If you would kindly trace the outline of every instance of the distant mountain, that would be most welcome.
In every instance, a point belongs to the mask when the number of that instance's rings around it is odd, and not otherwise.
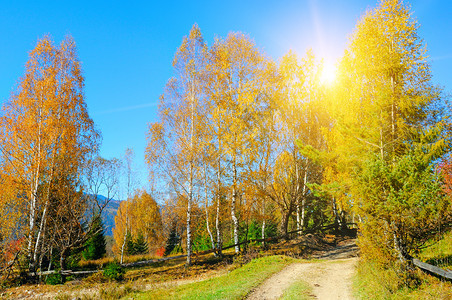
[[[115,224],[115,217],[119,208],[120,202],[122,201],[111,199],[105,207],[102,213],[102,219],[105,229],[105,235],[108,236],[113,236],[112,229],[114,228]],[[106,202],[107,198],[102,195],[97,195],[97,198],[100,204],[102,204]]]

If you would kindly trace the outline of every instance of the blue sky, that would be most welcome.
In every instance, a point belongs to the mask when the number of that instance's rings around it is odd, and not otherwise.
[[[22,75],[29,52],[43,35],[50,34],[57,44],[68,34],[72,35],[76,42],[85,77],[85,95],[89,112],[103,136],[101,155],[107,158],[121,157],[128,146],[134,149],[136,167],[140,173],[141,185],[146,186],[146,171],[144,163],[145,134],[148,122],[156,122],[158,99],[166,82],[172,75],[171,61],[182,40],[194,23],[198,24],[208,44],[212,44],[215,36],[226,36],[229,31],[241,31],[253,38],[258,46],[276,60],[291,49],[302,56],[309,47],[318,55],[332,61],[340,56],[357,21],[366,9],[376,7],[377,1],[358,0],[352,1],[317,0],[279,1],[115,1],[24,1],[2,0],[0,7],[0,102],[6,101]],[[450,91],[452,87],[452,76],[448,75],[452,67],[452,1],[419,0],[410,2],[413,11],[421,26],[419,33],[426,43],[431,60],[434,81]]]

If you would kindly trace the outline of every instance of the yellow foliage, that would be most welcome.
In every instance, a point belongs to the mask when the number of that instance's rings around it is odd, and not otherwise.
[[[153,251],[160,247],[163,239],[162,224],[160,210],[158,205],[151,195],[144,191],[137,190],[132,198],[121,202],[116,216],[115,217],[115,227],[113,230],[113,235],[115,242],[113,250],[116,254],[120,253],[126,235],[129,234],[134,238],[141,234],[148,245],[148,250]]]
[[[17,89],[4,106],[0,120],[1,175],[2,183],[9,187],[0,191],[0,209],[8,211],[3,219],[8,218],[15,230],[14,235],[16,239],[27,235],[27,252],[31,265],[35,264],[45,247],[38,247],[43,241],[44,235],[43,231],[47,230],[46,237],[52,237],[52,228],[45,228],[50,214],[51,191],[62,189],[62,178],[70,178],[74,183],[74,188],[80,189],[77,185],[86,157],[97,150],[99,133],[95,131],[93,122],[87,112],[83,94],[84,81],[80,63],[78,59],[74,40],[68,36],[58,47],[54,45],[50,37],[45,35],[30,53],[30,57],[26,65],[25,75],[20,80]],[[2,230],[10,230],[1,224]]]

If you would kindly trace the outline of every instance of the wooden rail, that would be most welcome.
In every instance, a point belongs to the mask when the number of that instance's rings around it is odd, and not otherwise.
[[[335,229],[335,224],[332,224],[308,230],[297,230],[286,233],[288,234],[262,239],[251,239],[243,241],[239,243],[227,246],[221,248],[221,250],[226,250],[234,247],[253,242],[269,242],[289,237],[291,235],[301,231],[305,234],[332,229]],[[442,269],[438,267],[421,261],[417,259],[412,259],[412,263],[421,270],[437,277],[452,281],[452,271]],[[147,265],[167,261],[184,258],[188,255],[185,254],[181,255],[143,261],[121,264],[122,268],[128,268]],[[66,276],[75,275],[86,275],[98,272],[100,270],[77,271],[67,270],[57,271],[53,270],[53,271],[36,272],[28,273],[29,276],[34,277],[32,276],[49,275],[55,273],[59,273]],[[209,249],[211,250],[200,251],[193,254],[195,256],[204,255],[216,252],[218,252],[218,249]],[[356,225],[355,223],[348,223],[347,226]]]
[[[187,255],[185,254],[183,255],[174,256],[170,257],[167,257],[159,259],[155,259],[143,261],[141,261],[130,263],[121,264],[121,267],[127,268],[129,267],[133,267],[151,264],[160,262],[172,260],[186,257]]]
[[[291,231],[286,234],[268,238],[262,239],[249,239],[236,244],[231,245],[227,246],[221,248],[221,250],[226,250],[234,247],[253,242],[269,242],[286,238],[293,234],[300,232],[307,234],[325,230],[334,229],[335,224],[331,224],[308,230],[303,229],[299,230]],[[184,254],[182,255],[174,256],[157,259],[142,261],[121,264],[121,267],[126,268],[136,267],[141,266],[172,260],[183,258],[188,255]],[[51,271],[37,272],[27,273],[31,277],[43,275],[49,275],[55,273],[59,273],[62,275],[70,276],[71,275],[86,275],[98,272],[100,270],[78,271],[66,270],[58,271],[55,270]],[[194,256],[204,255],[216,252],[218,252],[218,249],[211,249],[209,250],[195,252]],[[348,223],[347,226],[352,225],[357,225],[354,223]]]
[[[446,279],[452,281],[452,271],[442,269],[436,266],[425,263],[417,259],[413,259],[412,261],[415,266],[419,268],[425,272],[432,274],[435,276]]]
[[[285,238],[295,233],[302,232],[306,234],[325,230],[334,229],[335,224],[331,224],[329,225],[322,226],[310,230],[306,230],[302,229],[289,232],[287,234],[281,235],[275,237],[271,237],[263,239],[249,239],[232,245],[226,246],[221,248],[222,251],[238,246],[239,246],[253,242],[269,242]],[[125,268],[141,266],[150,264],[182,258],[186,257],[188,255],[184,254],[185,255],[180,255],[171,257],[167,257],[159,259],[155,259],[124,264],[120,265]],[[204,255],[216,252],[218,252],[218,248],[208,250],[196,252],[193,255],[195,256]],[[349,223],[346,225],[357,225],[354,223]]]
[[[27,275],[30,277],[41,276],[50,275],[56,273],[58,273],[65,276],[78,275],[87,275],[92,274],[98,272],[98,270],[91,270],[81,271],[63,270],[59,271],[55,270],[50,270],[52,271],[36,272],[29,272]]]

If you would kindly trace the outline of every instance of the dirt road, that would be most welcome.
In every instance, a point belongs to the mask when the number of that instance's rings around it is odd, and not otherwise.
[[[278,299],[283,295],[284,291],[297,281],[302,280],[306,282],[313,288],[312,295],[312,299],[352,299],[351,286],[351,278],[355,270],[357,250],[356,245],[352,242],[336,247],[336,248],[326,252],[318,254],[317,258],[325,259],[327,261],[307,263],[296,263],[291,265],[268,279],[251,293],[247,299],[255,300],[270,299]]]

